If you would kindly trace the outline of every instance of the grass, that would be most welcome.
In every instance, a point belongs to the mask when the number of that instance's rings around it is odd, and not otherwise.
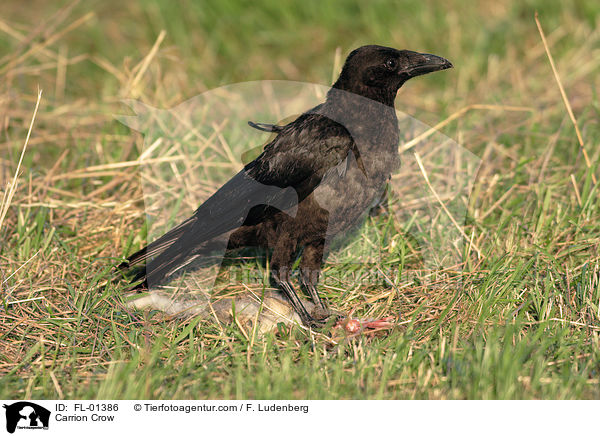
[[[9,2],[0,21],[0,187],[7,211],[0,228],[0,398],[194,398],[569,399],[600,398],[600,202],[594,177],[599,178],[600,7],[594,1],[464,2],[348,2],[343,8],[317,1],[293,4],[268,1],[248,7],[241,1],[175,4],[158,0],[124,5],[117,2],[39,2],[28,8]],[[220,326],[206,320],[184,323],[153,313],[132,312],[123,306],[124,281],[111,280],[113,265],[144,243],[147,235],[140,168],[121,164],[138,159],[144,138],[115,120],[112,114],[128,112],[119,101],[130,97],[160,108],[170,108],[208,89],[238,81],[276,79],[330,84],[338,57],[367,42],[437,53],[453,61],[456,69],[407,83],[396,102],[399,109],[432,126],[451,118],[439,130],[482,159],[469,201],[464,231],[482,255],[466,244],[458,274],[441,278],[436,287],[401,276],[377,283],[362,283],[355,255],[374,251],[382,269],[392,266],[407,273],[418,267],[417,246],[391,215],[370,218],[352,240],[349,248],[335,253],[327,268],[341,282],[320,287],[335,308],[370,316],[402,312],[403,325],[387,334],[337,342],[296,329],[250,339],[236,324]],[[587,164],[552,71],[534,19],[536,9],[590,160]],[[7,200],[36,104],[38,88],[44,90],[12,198]],[[217,183],[218,173],[198,177],[201,198]],[[250,146],[237,143],[235,159]],[[181,214],[196,200],[183,198]],[[248,260],[243,268],[261,268],[261,263]],[[239,282],[226,290],[236,293],[244,288]],[[400,208],[402,198],[391,197],[392,207]]]

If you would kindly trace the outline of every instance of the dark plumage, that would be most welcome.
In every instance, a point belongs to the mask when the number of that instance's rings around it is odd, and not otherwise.
[[[275,281],[306,325],[319,325],[329,313],[316,290],[326,243],[334,236],[350,229],[369,208],[379,199],[388,179],[399,164],[398,148],[399,134],[394,102],[398,90],[409,78],[452,67],[450,62],[437,56],[378,46],[365,46],[355,50],[348,56],[339,78],[328,93],[326,101],[301,115],[295,121],[283,126],[249,122],[252,127],[271,132],[277,135],[265,147],[263,152],[200,206],[192,216],[146,247],[131,256],[120,267],[124,269],[146,261],[146,268],[133,279],[142,281],[137,287],[149,287],[163,281],[191,260],[210,252],[214,240],[225,235],[229,237],[228,251],[252,245],[272,249],[271,268]],[[290,280],[292,264],[299,249],[303,249],[300,267],[300,282],[317,306],[312,314],[308,313],[298,297]]]

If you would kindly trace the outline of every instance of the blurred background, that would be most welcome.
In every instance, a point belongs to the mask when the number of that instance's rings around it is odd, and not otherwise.
[[[593,99],[597,79],[599,42],[597,29],[600,6],[595,1],[462,1],[434,2],[389,1],[299,2],[194,1],[171,2],[163,0],[125,3],[111,0],[72,3],[56,1],[4,2],[0,25],[0,52],[5,138],[10,140],[6,113],[13,109],[30,107],[39,86],[44,93],[42,121],[51,117],[51,108],[61,108],[52,123],[60,125],[73,114],[82,117],[117,109],[104,106],[121,98],[138,98],[159,107],[170,107],[211,88],[242,81],[271,79],[294,80],[330,85],[345,56],[353,49],[363,44],[378,44],[438,54],[452,60],[457,68],[449,74],[431,75],[409,84],[403,91],[397,107],[431,125],[454,111],[472,103],[523,105],[543,109],[555,103],[559,97],[534,20],[534,12],[538,11],[574,110],[588,109],[579,116],[587,117],[598,105]],[[25,158],[27,163],[41,163],[46,154],[37,148]],[[12,160],[20,150],[4,143],[2,158]],[[56,145],[55,155],[69,142],[68,135],[57,142],[46,142],[46,148]],[[85,158],[90,162],[102,157],[91,154]]]
[[[596,185],[600,152],[600,2],[591,0],[306,1],[74,1],[3,1],[0,22],[0,242],[0,375],[5,375],[0,397],[20,396],[134,398],[245,398],[599,398],[600,205]],[[147,235],[139,161],[144,137],[115,120],[115,114],[132,114],[120,101],[134,98],[159,109],[171,108],[203,92],[227,84],[255,80],[294,80],[330,86],[349,51],[367,43],[438,54],[452,61],[454,69],[410,80],[400,91],[396,108],[437,129],[482,159],[469,203],[465,229],[468,238],[460,292],[448,282],[434,292],[418,283],[398,293],[393,287],[371,287],[350,283],[325,291],[333,305],[346,311],[357,305],[381,316],[399,311],[412,324],[380,341],[352,343],[325,358],[303,340],[275,339],[254,355],[256,344],[236,328],[195,323],[183,328],[178,322],[123,311],[120,296],[128,283],[113,281],[113,265],[145,243]],[[385,262],[403,265],[407,240],[394,232],[383,244],[374,237]],[[577,139],[534,18],[536,11],[582,137]],[[42,94],[29,142],[22,152],[40,89]],[[388,224],[378,221],[367,225],[375,237]]]

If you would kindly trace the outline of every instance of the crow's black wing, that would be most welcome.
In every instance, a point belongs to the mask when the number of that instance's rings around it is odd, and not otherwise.
[[[263,153],[247,165],[200,206],[191,217],[161,237],[130,257],[123,267],[139,263],[154,255],[158,256],[147,264],[146,271],[135,278],[156,283],[185,263],[186,257],[199,245],[225,233],[245,225],[257,224],[265,219],[276,210],[291,210],[317,187],[326,171],[342,162],[354,147],[352,137],[343,126],[319,114],[307,113],[281,129],[275,139],[265,146]]]

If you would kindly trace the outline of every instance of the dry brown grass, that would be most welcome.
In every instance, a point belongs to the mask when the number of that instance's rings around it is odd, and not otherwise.
[[[192,346],[181,338],[181,326],[155,315],[128,313],[119,296],[128,283],[112,278],[112,265],[144,242],[145,209],[140,172],[143,137],[117,124],[112,113],[123,113],[122,98],[134,98],[158,107],[170,107],[190,97],[190,82],[197,91],[206,88],[198,77],[190,77],[175,61],[177,54],[164,31],[145,43],[145,51],[123,59],[122,64],[111,63],[105,55],[73,52],[63,40],[96,20],[94,12],[78,13],[77,2],[64,7],[38,25],[22,26],[0,19],[0,30],[14,49],[0,57],[0,187],[3,199],[0,208],[0,292],[4,306],[0,311],[0,375],[37,375],[18,390],[19,397],[50,396],[92,395],[83,388],[74,388],[71,383],[81,383],[93,392],[98,381],[111,382],[110,368],[132,360],[121,351],[123,343],[134,353],[164,337],[177,338],[178,365],[185,366],[187,351],[225,347],[235,359],[246,351],[248,362],[256,345],[242,346],[229,328],[208,326]],[[347,312],[358,307],[365,318],[400,312],[413,333],[410,353],[441,343],[456,353],[484,329],[500,327],[522,312],[525,324],[522,334],[541,322],[570,327],[587,344],[597,342],[600,319],[597,300],[600,238],[596,181],[600,149],[595,89],[600,88],[600,30],[571,20],[539,40],[532,16],[529,29],[521,43],[527,47],[526,56],[513,40],[503,56],[489,55],[484,75],[458,42],[448,55],[458,67],[447,88],[428,93],[425,83],[416,83],[401,93],[402,107],[477,154],[482,160],[468,205],[469,218],[465,226],[452,218],[466,242],[466,259],[436,283],[407,283],[390,279],[391,284],[380,286],[356,285],[350,277],[323,288],[336,307]],[[204,139],[222,159],[214,162],[187,160],[174,143],[160,162],[182,163],[182,174],[195,174],[200,188],[183,200],[188,211],[217,185],[222,173],[214,174],[216,164],[240,166],[239,152],[217,135]],[[402,385],[406,396],[444,385],[444,377],[419,366],[410,374],[388,382],[387,393]],[[112,91],[69,93],[69,87],[86,87],[86,77],[73,77],[70,71],[86,61],[103,70]],[[379,248],[388,255],[400,242],[406,245],[414,270],[419,269],[417,246],[398,233]],[[426,133],[403,145],[426,155]],[[209,372],[216,381],[227,379],[217,368],[227,368],[225,356]],[[303,339],[282,337],[276,345],[302,347]],[[469,396],[468,391],[453,392],[442,388],[432,397]],[[225,296],[248,290],[243,284],[224,286]],[[559,50],[553,75],[545,56]],[[44,94],[37,110],[35,84],[40,83]],[[331,53],[333,71],[339,69],[340,52]],[[436,192],[427,200],[444,203],[445,196]],[[448,38],[459,41],[467,37],[456,30]],[[399,200],[404,211],[418,204]],[[139,395],[160,396],[160,392],[139,390]],[[590,358],[588,351],[570,359],[576,361]],[[174,396],[191,396],[184,385]],[[353,352],[368,354],[362,341]],[[123,391],[107,389],[106,395],[121,395]],[[39,380],[46,371],[50,381],[45,385]],[[31,138],[27,132],[36,109]],[[521,375],[521,383],[531,385],[531,380]],[[545,299],[536,312],[537,298]]]

